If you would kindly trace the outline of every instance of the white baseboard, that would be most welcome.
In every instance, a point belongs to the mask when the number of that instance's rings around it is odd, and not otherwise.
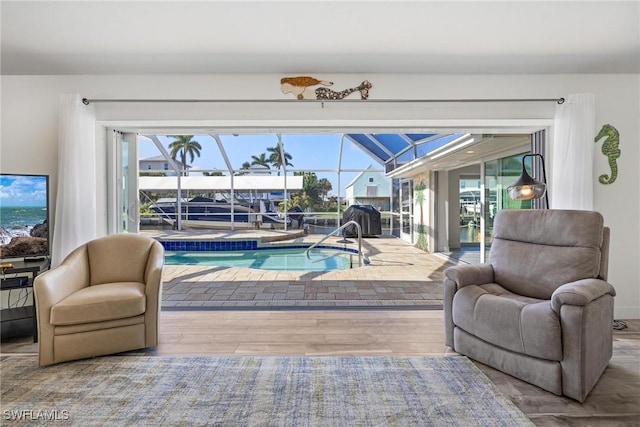
[[[640,307],[622,307],[614,306],[614,319],[640,319]]]

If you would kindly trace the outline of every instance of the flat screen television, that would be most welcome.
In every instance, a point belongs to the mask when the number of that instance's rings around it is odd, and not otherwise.
[[[15,259],[43,259],[50,256],[49,210],[49,175],[8,174],[2,173],[0,177],[0,259],[4,260]]]

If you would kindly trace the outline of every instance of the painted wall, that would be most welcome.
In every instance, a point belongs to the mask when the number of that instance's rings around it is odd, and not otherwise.
[[[596,125],[611,123],[621,134],[618,181],[608,186],[597,183],[597,176],[608,171],[607,158],[596,151],[594,189],[595,209],[601,211],[612,230],[610,280],[617,289],[616,314],[617,318],[640,318],[640,147],[640,79],[639,75],[417,75],[323,75],[318,77],[334,81],[337,88],[354,86],[366,78],[373,83],[369,99],[394,99],[427,98],[431,99],[488,98],[553,98],[579,92],[592,92],[596,98]],[[78,93],[89,98],[150,98],[283,99],[279,84],[280,75],[190,75],[112,76],[91,75],[87,76],[2,76],[2,118],[0,166],[4,173],[46,173],[52,176],[53,198],[57,181],[57,128],[58,98],[60,93]],[[521,120],[554,118],[554,103],[484,104],[469,103],[423,104],[376,104],[363,102],[355,104],[327,103],[323,108],[318,104],[96,104],[96,115],[100,124],[115,123],[122,127],[143,125],[154,126],[163,121],[176,125],[205,125],[236,130],[250,125],[263,130],[280,126],[305,128],[328,127],[338,131],[345,126],[427,128],[438,126],[481,126],[488,123],[494,126]],[[99,207],[106,207],[106,188],[98,188]],[[106,153],[105,137],[97,140],[99,152]],[[99,175],[104,175],[103,165],[97,164]]]

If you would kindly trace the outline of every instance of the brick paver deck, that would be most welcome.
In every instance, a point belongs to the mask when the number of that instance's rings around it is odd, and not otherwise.
[[[440,306],[443,298],[442,286],[443,270],[452,264],[437,256],[429,254],[393,237],[363,238],[363,249],[370,260],[370,264],[359,268],[321,272],[273,271],[231,267],[169,265],[164,267],[163,308],[219,308],[330,307],[343,306],[372,308],[377,306],[398,307]],[[285,245],[293,243],[315,243],[325,236],[311,235],[272,243],[272,245]],[[264,240],[270,240],[269,232],[225,233],[225,238],[249,238],[261,236]],[[346,246],[338,242],[342,237],[328,239],[327,245]],[[355,238],[352,243],[346,247],[357,248]],[[205,232],[199,232],[196,238],[207,236]],[[219,238],[213,233],[208,237]]]

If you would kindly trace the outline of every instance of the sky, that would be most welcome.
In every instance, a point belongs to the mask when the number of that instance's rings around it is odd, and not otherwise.
[[[283,134],[281,138],[286,152],[292,155],[293,166],[286,169],[301,169],[305,170],[324,169],[337,169],[341,134],[305,134],[301,135]],[[235,136],[230,135],[219,135],[232,166],[239,170],[243,163],[252,161],[251,155],[259,157],[261,153],[266,153],[268,158],[267,147],[276,147],[278,137],[274,134],[247,134]],[[193,139],[202,145],[201,156],[195,158],[192,163],[188,157],[186,162],[195,169],[217,169],[225,172],[227,168],[214,139],[208,135],[195,135]],[[378,163],[349,141],[345,140],[341,165],[341,169],[365,169],[371,165],[376,169],[383,170],[383,166]],[[144,137],[138,137],[138,160],[161,155],[155,144],[149,139]],[[328,195],[337,195],[337,172],[315,172],[319,179],[326,178],[332,183],[333,189]],[[354,179],[358,172],[343,172],[340,179],[341,195],[344,196],[346,185]],[[173,137],[158,136],[165,147],[171,142]]]
[[[0,174],[0,206],[5,207],[47,207],[47,176],[14,175]]]

